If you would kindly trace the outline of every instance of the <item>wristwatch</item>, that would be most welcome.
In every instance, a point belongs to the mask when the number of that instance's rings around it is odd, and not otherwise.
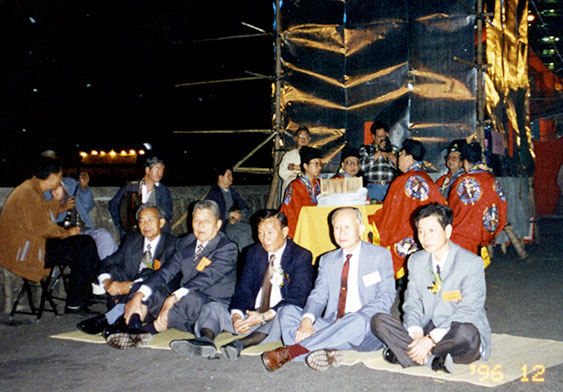
[[[262,325],[262,326],[266,324],[267,322],[265,316],[264,312],[263,314],[262,312],[260,325]]]

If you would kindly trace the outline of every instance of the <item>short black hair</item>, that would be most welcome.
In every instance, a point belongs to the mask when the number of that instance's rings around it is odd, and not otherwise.
[[[466,160],[470,163],[474,164],[482,160],[482,150],[480,144],[476,142],[472,142],[474,143],[467,144],[461,148],[461,159]]]
[[[48,178],[50,174],[55,174],[59,173],[62,169],[62,162],[58,159],[51,158],[43,156],[39,156],[35,161],[34,166],[32,172],[33,176],[39,179],[44,180]]]
[[[158,157],[155,155],[151,156],[149,156],[145,161],[144,166],[150,168],[148,169],[152,169],[156,164],[160,163],[164,165],[164,161],[163,159]]]
[[[413,219],[415,226],[418,227],[418,223],[421,219],[426,218],[431,216],[435,216],[438,220],[442,228],[444,229],[453,222],[453,212],[449,206],[437,203],[432,203],[427,205],[426,205],[419,208],[415,211]]]
[[[300,126],[295,132],[295,137],[297,137],[299,133],[299,132],[303,131],[306,132],[311,138],[311,134],[309,129],[305,126]]]
[[[303,146],[299,151],[299,153],[301,161],[300,168],[301,166],[301,171],[304,172],[304,164],[309,164],[311,160],[316,159],[321,159],[322,157],[321,151],[318,149],[307,146]]]
[[[219,181],[218,180],[218,177],[221,176],[225,175],[226,171],[230,170],[231,172],[232,173],[233,173],[233,169],[231,166],[227,166],[226,165],[222,166],[219,166],[213,169],[213,174],[215,182]]]
[[[423,161],[426,151],[422,143],[416,140],[412,139],[405,139],[400,150],[404,150],[408,154],[413,156],[416,161]]]
[[[263,210],[258,218],[257,224],[259,225],[264,221],[268,219],[273,218],[277,219],[281,225],[282,228],[287,227],[288,224],[286,215],[282,212],[278,210],[272,209],[266,209],[264,210]]]
[[[376,119],[370,127],[370,131],[372,135],[375,135],[377,130],[380,129],[384,129],[386,133],[389,133],[389,129],[387,124],[384,122]]]

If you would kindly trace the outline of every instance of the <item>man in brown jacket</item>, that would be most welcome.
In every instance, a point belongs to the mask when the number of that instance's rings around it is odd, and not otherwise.
[[[49,269],[57,265],[69,265],[71,270],[66,302],[65,313],[90,313],[87,306],[91,293],[95,270],[99,261],[95,243],[90,236],[80,235],[80,228],[76,227],[65,229],[57,225],[54,220],[58,212],[58,203],[54,201],[46,201],[42,192],[54,190],[61,185],[62,170],[60,161],[50,158],[40,157],[35,165],[32,178],[24,182],[14,189],[5,202],[0,217],[0,264],[15,274],[27,279],[38,282],[49,273]]]

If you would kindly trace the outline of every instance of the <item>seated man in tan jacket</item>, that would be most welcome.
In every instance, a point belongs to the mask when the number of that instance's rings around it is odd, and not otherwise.
[[[15,274],[29,280],[38,282],[49,273],[49,269],[57,265],[65,266],[69,265],[71,270],[66,302],[65,313],[89,313],[88,301],[92,293],[92,285],[95,270],[99,261],[96,246],[92,237],[80,235],[80,228],[76,227],[65,229],[57,225],[54,220],[58,211],[57,201],[46,201],[42,192],[55,189],[61,185],[62,169],[60,161],[50,158],[40,157],[33,168],[33,177],[16,187],[8,197],[2,209],[0,220],[0,264]]]

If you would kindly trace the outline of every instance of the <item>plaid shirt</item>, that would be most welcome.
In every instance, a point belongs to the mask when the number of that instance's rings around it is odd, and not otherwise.
[[[373,181],[378,182],[383,181],[389,183],[395,178],[395,165],[386,158],[380,157],[375,161],[374,156],[377,150],[374,143],[371,144],[361,146],[359,151],[360,159],[360,165],[364,178],[368,183]]]

